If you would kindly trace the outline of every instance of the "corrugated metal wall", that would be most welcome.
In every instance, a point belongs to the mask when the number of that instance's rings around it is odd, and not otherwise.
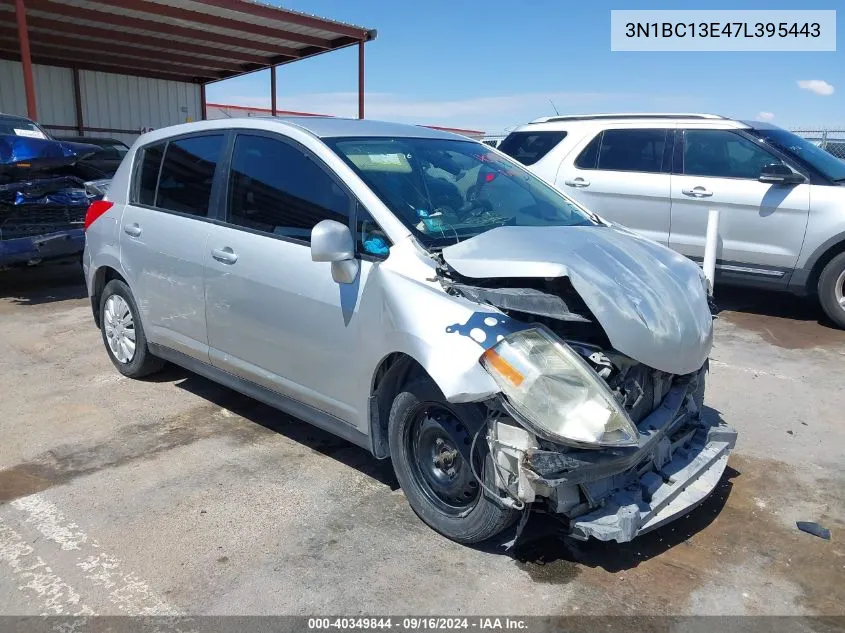
[[[72,73],[71,69],[48,66],[34,65],[33,71],[39,115],[39,123],[46,126],[54,125],[71,126],[76,125]],[[0,112],[15,114],[26,116],[26,101],[21,63],[0,59]]]
[[[126,130],[138,130],[135,134],[95,133],[91,135],[117,137],[126,142],[134,141],[138,133],[177,124],[201,119],[201,90],[199,85],[172,81],[90,71],[80,71],[80,84],[84,119],[86,127]]]
[[[85,128],[102,128],[103,132],[86,130],[86,136],[117,138],[128,143],[133,142],[141,132],[177,124],[201,119],[201,87],[196,84],[90,71],[80,71],[80,90]],[[76,113],[72,69],[34,65],[34,74],[39,122],[56,135],[75,135],[75,130],[50,129],[51,126],[76,126]],[[0,111],[26,116],[26,103],[21,66],[19,62],[0,60]]]

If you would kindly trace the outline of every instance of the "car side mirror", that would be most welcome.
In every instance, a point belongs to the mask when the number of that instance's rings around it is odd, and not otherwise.
[[[332,278],[336,283],[353,283],[359,272],[359,263],[355,256],[354,242],[348,226],[333,220],[323,220],[313,227],[311,234],[311,253],[312,261],[319,262],[331,262]]]
[[[795,172],[786,165],[781,163],[771,163],[763,166],[759,175],[758,180],[764,183],[780,185],[789,185],[800,184],[806,181],[804,176]]]

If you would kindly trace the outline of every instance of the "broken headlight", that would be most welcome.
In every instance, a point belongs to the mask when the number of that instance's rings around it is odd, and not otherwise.
[[[509,335],[483,354],[480,360],[507,398],[509,403],[540,434],[553,441],[583,447],[610,447],[635,446],[638,442],[637,430],[624,410],[618,403],[607,386],[586,362],[566,344],[544,329],[534,328]]]

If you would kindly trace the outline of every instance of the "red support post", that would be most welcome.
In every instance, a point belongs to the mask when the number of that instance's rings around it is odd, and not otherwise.
[[[27,114],[30,119],[37,120],[37,108],[32,65],[30,51],[29,39],[24,2],[24,0],[15,0],[15,5],[20,52],[23,74],[27,106]]]
[[[277,114],[277,79],[276,75],[277,67],[274,65],[270,67],[271,73],[271,115],[275,117]]]
[[[84,136],[84,121],[82,108],[81,89],[79,71],[75,66],[72,70],[73,85],[74,91],[74,98],[76,114],[76,124],[77,132],[80,136]]]
[[[206,89],[206,83],[201,84],[200,101],[201,110],[200,114],[201,116],[201,120],[207,120],[207,112]]]
[[[358,60],[358,118],[363,119],[365,115],[364,112],[364,101],[365,97],[364,86],[364,40],[360,40],[358,44],[359,51]]]

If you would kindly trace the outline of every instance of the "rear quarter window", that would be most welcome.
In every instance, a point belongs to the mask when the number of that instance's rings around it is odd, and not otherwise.
[[[568,134],[564,131],[538,131],[536,132],[513,132],[504,139],[499,146],[499,150],[525,165],[532,165],[539,161],[563,140]]]
[[[137,187],[133,200],[139,204],[153,206],[155,201],[156,190],[159,172],[164,151],[165,143],[161,143],[143,148],[138,152],[139,170],[137,181]]]

